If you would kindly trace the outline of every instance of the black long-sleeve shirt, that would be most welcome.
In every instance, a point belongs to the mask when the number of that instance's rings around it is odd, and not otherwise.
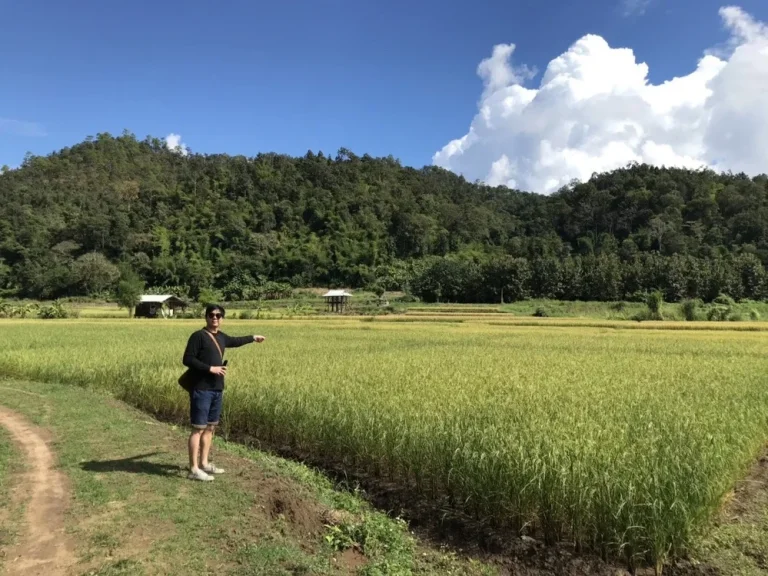
[[[201,329],[190,336],[183,356],[182,363],[189,368],[196,377],[195,390],[224,390],[224,377],[219,375],[211,374],[209,370],[213,366],[222,366],[222,359],[219,352],[206,329]],[[254,342],[253,336],[232,337],[220,331],[214,335],[223,353],[226,348],[239,347]]]

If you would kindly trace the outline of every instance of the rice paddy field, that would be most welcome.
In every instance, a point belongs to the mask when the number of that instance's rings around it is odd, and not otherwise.
[[[470,318],[462,322],[395,321],[350,319],[260,321],[227,320],[225,331],[232,335],[264,333],[267,343],[228,350],[229,371],[223,423],[225,434],[258,440],[268,446],[285,446],[324,462],[342,463],[349,471],[410,488],[422,501],[449,507],[487,523],[535,535],[549,542],[568,541],[583,549],[651,565],[684,555],[704,533],[728,494],[764,450],[768,436],[768,335],[757,325],[719,323],[716,331],[693,323],[642,324],[644,330],[623,330],[619,324],[502,325]],[[186,422],[188,397],[176,382],[187,337],[201,322],[176,320],[81,319],[53,321],[23,320],[3,321],[0,333],[0,372],[5,375],[102,389],[164,418]]]

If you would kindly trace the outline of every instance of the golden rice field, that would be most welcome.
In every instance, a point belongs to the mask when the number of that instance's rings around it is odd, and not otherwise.
[[[344,461],[349,470],[412,486],[425,501],[450,501],[465,512],[494,523],[534,531],[550,541],[563,540],[610,555],[657,563],[685,552],[707,526],[725,496],[755,460],[768,438],[768,333],[730,330],[618,330],[606,327],[493,325],[470,321],[464,323],[363,321],[353,320],[227,321],[229,334],[263,333],[268,343],[228,351],[230,371],[224,418],[227,431],[294,448],[328,461]],[[187,397],[175,382],[182,369],[180,360],[188,334],[200,324],[194,321],[82,320],[65,321],[4,321],[0,333],[0,370],[3,374],[105,389],[142,408],[180,421],[187,418]]]

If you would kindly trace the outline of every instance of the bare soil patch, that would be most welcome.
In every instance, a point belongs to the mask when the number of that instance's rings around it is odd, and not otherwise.
[[[363,567],[367,563],[367,559],[360,551],[355,548],[350,548],[338,554],[334,559],[339,572],[347,574],[356,574],[359,568]]]
[[[267,517],[271,521],[282,521],[295,536],[304,538],[320,536],[324,530],[324,518],[327,512],[310,494],[295,483],[282,477],[267,474],[256,465],[246,460],[222,451],[215,451],[215,462],[227,470],[226,475],[244,490],[252,493],[258,510],[257,514]],[[165,448],[171,449],[171,445]]]
[[[18,495],[27,501],[20,539],[6,554],[7,561],[6,574],[33,576],[37,575],[56,576],[66,574],[67,569],[75,563],[72,544],[65,532],[64,516],[69,504],[69,492],[65,476],[55,468],[56,461],[44,431],[34,426],[13,411],[0,406],[0,424],[10,432],[12,438],[22,451],[26,469],[16,489]]]

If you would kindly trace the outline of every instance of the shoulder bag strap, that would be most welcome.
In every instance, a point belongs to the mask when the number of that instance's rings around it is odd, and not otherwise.
[[[220,355],[222,363],[223,363],[223,353],[221,348],[215,336],[207,330],[204,330],[207,335],[212,339]]]

